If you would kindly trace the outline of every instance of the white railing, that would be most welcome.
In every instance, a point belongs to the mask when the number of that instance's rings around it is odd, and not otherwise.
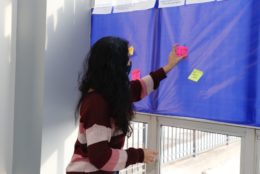
[[[162,126],[161,145],[161,163],[163,164],[170,163],[189,157],[194,157],[198,155],[207,151],[213,150],[221,146],[225,146],[231,144],[229,143],[235,142],[241,140],[239,139],[241,138],[232,136],[213,133],[196,130],[187,129],[168,126]]]
[[[147,148],[147,140],[148,124],[139,122],[132,122],[131,125],[133,129],[133,131],[131,137],[127,138],[125,144],[124,148],[132,147],[139,148]],[[145,174],[146,172],[146,165],[144,164],[138,164],[130,166],[129,167],[125,169],[120,171],[120,174]]]
[[[260,157],[256,158],[257,150],[259,155],[260,147],[256,146],[260,144],[256,139],[256,130],[260,128],[236,126],[238,125],[225,124],[216,122],[211,122],[203,120],[188,119],[177,117],[169,117],[147,114],[138,113],[132,125],[133,125],[134,132],[130,138],[126,140],[125,147],[146,147],[155,149],[159,152],[158,159],[154,165],[147,165],[141,164],[129,166],[127,169],[120,171],[120,174],[159,174],[161,165],[167,163],[173,162],[184,158],[193,157],[199,154],[221,146],[226,146],[234,142],[241,141],[241,151],[240,174],[260,174],[258,170],[260,170],[258,164],[260,164]]]

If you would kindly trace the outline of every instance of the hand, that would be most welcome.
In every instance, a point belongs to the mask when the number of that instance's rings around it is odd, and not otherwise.
[[[177,56],[175,50],[177,45],[174,45],[168,57],[168,64],[163,67],[163,68],[165,72],[166,73],[167,73],[174,67],[178,64],[180,60],[181,60],[186,56]]]
[[[149,163],[154,163],[156,159],[157,155],[157,152],[153,151],[155,150],[149,149],[143,149],[144,153],[144,163],[151,164]]]

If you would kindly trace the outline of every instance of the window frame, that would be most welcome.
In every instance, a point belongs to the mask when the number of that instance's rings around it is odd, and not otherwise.
[[[178,117],[179,116],[166,116],[151,114],[137,112],[135,117],[133,121],[139,122],[143,122],[148,124],[148,139],[147,137],[148,144],[148,148],[156,149],[158,153],[158,158],[155,164],[151,165],[147,165],[147,174],[160,174],[160,148],[161,126],[168,126],[179,127],[189,129],[195,129],[200,131],[211,132],[222,134],[228,134],[228,135],[241,137],[241,147],[240,170],[240,174],[260,174],[260,128],[230,124],[217,122],[198,119]]]

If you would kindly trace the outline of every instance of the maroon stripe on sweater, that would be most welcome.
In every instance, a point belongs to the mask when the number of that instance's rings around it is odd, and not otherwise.
[[[96,92],[93,92],[88,95],[87,95],[83,101],[83,104],[81,105],[80,112],[81,115],[80,122],[84,123],[83,124],[85,129],[89,128],[95,124],[101,125],[104,126],[112,128],[111,127],[109,113],[108,105],[103,96]]]
[[[112,153],[112,151],[109,146],[107,141],[103,141],[103,142],[96,143],[92,145],[88,146],[88,156],[90,161],[96,168],[101,169],[107,162],[109,160]]]
[[[157,89],[160,83],[160,81],[167,77],[165,72],[164,72],[163,68],[161,68],[155,71],[150,73],[151,76],[154,82],[154,89]]]
[[[74,150],[74,154],[78,154],[84,157],[87,157],[87,147],[86,149],[87,145],[88,144],[82,144],[77,140],[75,144]]]
[[[132,101],[135,102],[141,100],[141,94],[142,88],[141,84],[139,80],[133,80],[135,81],[131,81],[130,84],[130,88],[132,97]]]
[[[112,137],[110,142],[109,143],[110,147],[112,148],[119,149],[123,148],[125,140],[125,135],[121,134],[122,135],[114,136]]]

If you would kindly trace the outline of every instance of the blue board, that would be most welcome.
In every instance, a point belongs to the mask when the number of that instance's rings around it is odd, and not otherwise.
[[[260,126],[260,48],[259,44],[260,36],[260,1],[256,0],[226,0],[226,1],[187,5],[178,7],[164,8],[155,8],[148,10],[120,13],[101,15],[92,15],[92,22],[91,43],[96,42],[99,38],[110,35],[122,37],[128,40],[135,49],[135,54],[132,59],[133,63],[133,69],[140,69],[143,76],[156,69],[166,64],[169,51],[174,43],[185,44],[189,49],[189,56],[170,72],[167,79],[162,82],[159,89],[143,100],[135,104],[137,111],[165,115],[189,117],[253,126]],[[195,67],[205,73],[197,83],[187,79],[188,77]]]

